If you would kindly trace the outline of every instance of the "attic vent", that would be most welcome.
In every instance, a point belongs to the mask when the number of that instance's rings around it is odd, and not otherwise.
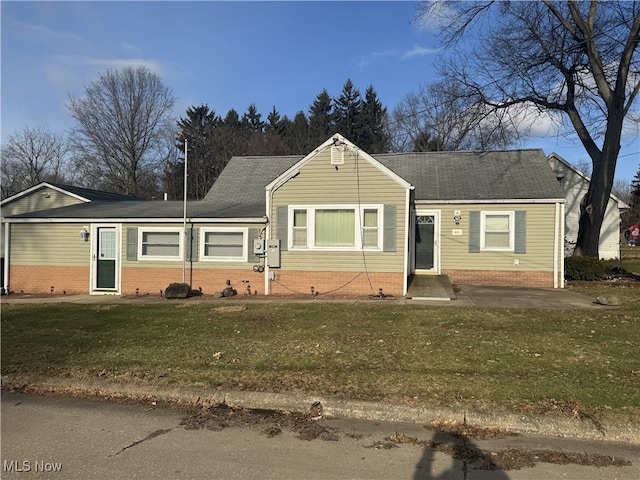
[[[344,146],[332,146],[331,149],[331,165],[344,165]]]

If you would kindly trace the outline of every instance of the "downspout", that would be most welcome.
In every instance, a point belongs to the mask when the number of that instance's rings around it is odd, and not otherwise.
[[[265,243],[271,239],[271,202],[272,204],[271,196],[272,192],[268,188],[265,192],[266,196],[266,207],[267,223],[265,233]],[[269,280],[269,263],[267,258],[265,255],[264,268],[264,289],[265,295],[271,295],[271,283]]]
[[[266,189],[266,205],[267,223],[266,238],[267,240],[271,239],[272,212],[273,196],[275,191],[287,182],[298,175],[301,172],[298,170],[288,177],[282,178],[269,189]],[[266,258],[265,265],[265,295],[271,295],[271,284],[269,277],[270,270],[268,264],[268,258]],[[281,243],[289,239],[280,239]],[[282,219],[278,219],[279,222]]]
[[[565,267],[564,242],[562,248],[560,252],[560,288],[565,288],[565,279],[564,275]],[[560,217],[561,231],[560,229],[561,238],[564,239],[565,223],[565,203],[561,203],[560,208],[561,212]]]
[[[10,223],[5,222],[5,242],[4,263],[3,280],[4,288],[5,292],[4,293],[8,295],[10,290],[9,287],[9,276],[10,268],[9,270],[10,240]]]
[[[559,258],[558,254],[559,240],[559,204],[557,201],[555,204],[554,233],[554,237],[553,258],[553,289],[558,288],[558,279],[559,281],[558,272],[558,268]]]
[[[410,218],[411,214],[410,205],[410,199],[411,191],[415,188],[412,186],[406,190],[405,215],[404,251],[403,284],[403,296],[406,296],[408,290],[409,260],[409,248],[412,248],[410,244]]]

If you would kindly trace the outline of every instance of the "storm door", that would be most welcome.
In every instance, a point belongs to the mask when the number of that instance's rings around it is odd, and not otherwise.
[[[417,211],[415,221],[415,271],[437,271],[437,251],[439,231],[438,230],[438,212],[423,212]]]
[[[118,291],[118,273],[119,268],[118,255],[118,229],[114,226],[97,226],[94,231],[94,248],[92,256],[93,276],[93,282],[94,290],[105,291]]]

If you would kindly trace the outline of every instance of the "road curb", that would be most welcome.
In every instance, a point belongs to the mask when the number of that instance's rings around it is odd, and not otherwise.
[[[599,421],[587,418],[556,416],[481,412],[470,410],[464,411],[442,408],[421,408],[375,402],[337,399],[323,396],[279,393],[216,390],[197,386],[187,387],[173,387],[161,384],[144,386],[91,380],[79,381],[67,379],[49,379],[35,380],[27,378],[2,376],[2,388],[28,388],[36,390],[108,397],[115,396],[140,400],[209,405],[224,403],[235,407],[302,412],[308,412],[314,402],[321,402],[324,414],[329,417],[341,417],[390,422],[404,422],[428,424],[435,422],[453,422],[491,428],[499,428],[515,433],[590,440],[623,442],[640,446],[640,426],[636,423],[615,423],[607,420]]]

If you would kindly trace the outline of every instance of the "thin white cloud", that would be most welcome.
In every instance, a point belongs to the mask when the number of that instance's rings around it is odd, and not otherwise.
[[[48,42],[59,41],[85,42],[85,39],[81,36],[67,30],[55,29],[40,25],[18,21],[12,21],[6,26],[9,28],[32,41]]]
[[[119,44],[120,48],[128,52],[131,52],[139,56],[142,52],[142,50],[138,47],[127,42],[121,41]]]
[[[403,52],[397,49],[391,49],[377,52],[373,52],[367,55],[362,57],[355,62],[356,67],[361,70],[371,65],[389,60],[397,60],[395,59],[404,60],[431,55],[439,52],[439,50],[431,48],[415,45],[410,49]]]
[[[399,52],[396,50],[385,50],[387,51],[373,52],[356,60],[355,64],[358,69],[363,69],[367,67],[372,64],[378,63],[387,59],[397,57]]]
[[[439,53],[441,50],[427,47],[423,47],[418,45],[414,45],[413,48],[407,51],[402,54],[401,59],[404,60],[413,58],[418,57],[422,57]]]
[[[61,66],[65,65],[69,67],[85,67],[105,70],[110,68],[119,69],[130,67],[144,66],[161,77],[169,73],[169,68],[162,62],[158,60],[141,58],[103,58],[80,55],[57,55],[52,57],[56,66]]]

